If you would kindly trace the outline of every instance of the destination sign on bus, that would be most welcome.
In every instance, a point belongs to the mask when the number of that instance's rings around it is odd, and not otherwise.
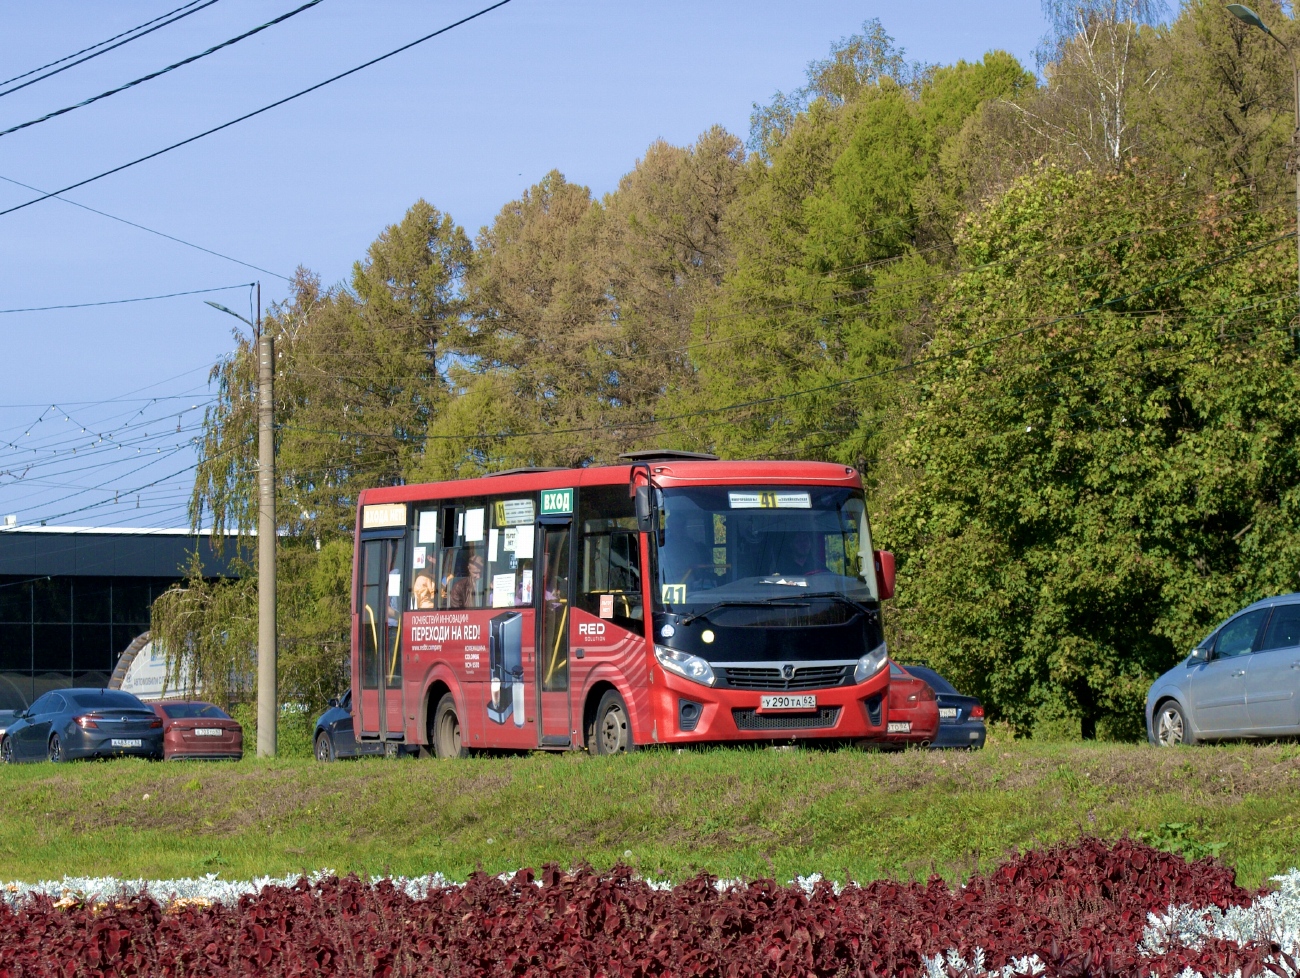
[[[732,491],[728,494],[731,509],[775,508],[780,509],[811,509],[811,498],[809,492],[753,491]]]

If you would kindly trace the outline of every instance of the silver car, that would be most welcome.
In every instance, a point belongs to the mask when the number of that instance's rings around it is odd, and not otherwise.
[[[1151,686],[1146,700],[1146,723],[1150,743],[1166,746],[1221,739],[1255,737],[1282,737],[1300,735],[1300,594],[1294,593],[1258,601],[1229,618],[1193,649],[1185,660],[1158,678]]]

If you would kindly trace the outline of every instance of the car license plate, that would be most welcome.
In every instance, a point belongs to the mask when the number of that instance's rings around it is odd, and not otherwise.
[[[939,708],[939,715],[941,719],[956,719],[958,712],[956,708]]]
[[[890,721],[887,726],[887,733],[909,733],[911,728],[911,721]]]
[[[117,748],[122,748],[139,747],[143,745],[141,739],[116,739],[111,739],[111,746]]]
[[[221,737],[225,731],[219,728],[196,728],[194,732],[196,736]]]
[[[761,695],[760,709],[766,711],[771,710],[775,711],[786,710],[815,710],[817,706],[815,695]]]

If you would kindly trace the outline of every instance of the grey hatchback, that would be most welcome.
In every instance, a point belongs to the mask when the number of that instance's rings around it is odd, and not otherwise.
[[[137,697],[125,691],[94,688],[68,688],[45,693],[17,717],[0,740],[0,759],[7,763],[43,760],[58,762],[78,758],[94,758],[130,755],[161,759],[163,755],[163,721]]]
[[[1229,618],[1196,646],[1184,661],[1158,678],[1151,686],[1146,700],[1146,722],[1149,742],[1164,746],[1234,738],[1300,736],[1300,594],[1294,593],[1258,601]]]

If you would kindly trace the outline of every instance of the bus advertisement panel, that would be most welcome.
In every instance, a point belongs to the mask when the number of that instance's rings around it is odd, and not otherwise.
[[[853,469],[826,463],[735,463],[659,456],[624,466],[518,472],[457,482],[366,490],[358,508],[352,663],[354,728],[361,740],[425,748],[445,757],[478,748],[626,750],[638,744],[805,739],[878,740],[886,732],[888,675],[879,603],[892,592],[892,556],[873,552],[860,479]]]

